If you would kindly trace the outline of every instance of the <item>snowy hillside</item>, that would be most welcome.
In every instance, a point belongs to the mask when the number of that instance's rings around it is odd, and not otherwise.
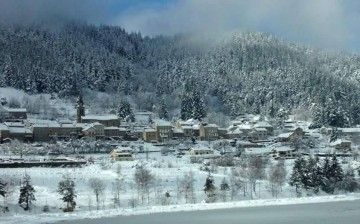
[[[73,96],[86,89],[104,92],[114,98],[125,97],[130,98],[137,109],[157,112],[155,108],[166,108],[172,117],[179,111],[182,97],[185,93],[184,84],[193,79],[198,83],[192,87],[197,89],[208,113],[213,113],[229,115],[234,117],[243,113],[260,113],[276,117],[281,117],[295,109],[305,111],[315,118],[315,123],[336,126],[346,126],[360,123],[360,91],[358,85],[360,66],[360,59],[357,55],[332,54],[287,43],[262,33],[240,33],[222,41],[209,44],[205,41],[200,44],[187,35],[179,35],[171,37],[143,37],[137,33],[129,33],[118,27],[70,23],[55,31],[39,25],[25,26],[0,26],[0,85],[4,87],[13,87],[31,93],[57,93],[60,97]]]

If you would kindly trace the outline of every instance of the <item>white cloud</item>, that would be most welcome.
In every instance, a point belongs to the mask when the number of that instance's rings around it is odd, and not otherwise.
[[[301,41],[322,47],[339,48],[344,47],[351,35],[347,23],[347,16],[345,12],[345,3],[341,0],[180,0],[176,3],[163,9],[134,9],[118,16],[112,23],[119,24],[132,31],[140,31],[145,34],[149,35],[183,33],[204,33],[215,34],[237,30],[251,30],[271,32],[279,36],[292,40]]]

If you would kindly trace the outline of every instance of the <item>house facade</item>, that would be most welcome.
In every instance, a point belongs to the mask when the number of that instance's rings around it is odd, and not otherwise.
[[[85,137],[86,136],[96,138],[103,138],[105,136],[105,132],[104,130],[105,126],[102,124],[98,122],[94,123],[92,123],[88,125],[84,126],[82,131]]]
[[[81,135],[82,129],[83,128],[73,124],[65,124],[53,122],[48,122],[50,123],[44,123],[34,124],[32,127],[33,136],[33,140],[37,142],[44,142],[57,139],[64,139],[77,138]]]
[[[146,142],[153,142],[157,141],[158,137],[157,139],[157,131],[155,129],[147,128],[149,129],[145,129],[143,133],[143,140]]]
[[[201,124],[199,128],[199,136],[201,140],[210,141],[217,140],[219,137],[218,130],[218,126],[214,124]]]
[[[157,140],[160,142],[168,141],[168,140],[172,139],[173,135],[173,131],[172,130],[173,128],[170,122],[161,121],[156,123],[155,129],[157,133]]]

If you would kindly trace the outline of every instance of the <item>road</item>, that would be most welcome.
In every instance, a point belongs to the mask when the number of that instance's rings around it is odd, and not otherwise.
[[[337,202],[310,204],[271,206],[227,209],[200,211],[165,213],[161,213],[148,215],[128,216],[120,216],[108,218],[94,219],[89,219],[66,221],[58,222],[61,223],[92,224],[119,224],[117,223],[126,224],[261,224],[305,224],[355,224],[360,223],[360,200],[355,201]]]

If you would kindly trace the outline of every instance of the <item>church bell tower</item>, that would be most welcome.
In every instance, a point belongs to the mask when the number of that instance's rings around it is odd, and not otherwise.
[[[79,96],[77,100],[77,107],[76,105],[77,111],[77,123],[82,123],[82,121],[81,117],[85,116],[85,109],[82,95],[79,95]]]

